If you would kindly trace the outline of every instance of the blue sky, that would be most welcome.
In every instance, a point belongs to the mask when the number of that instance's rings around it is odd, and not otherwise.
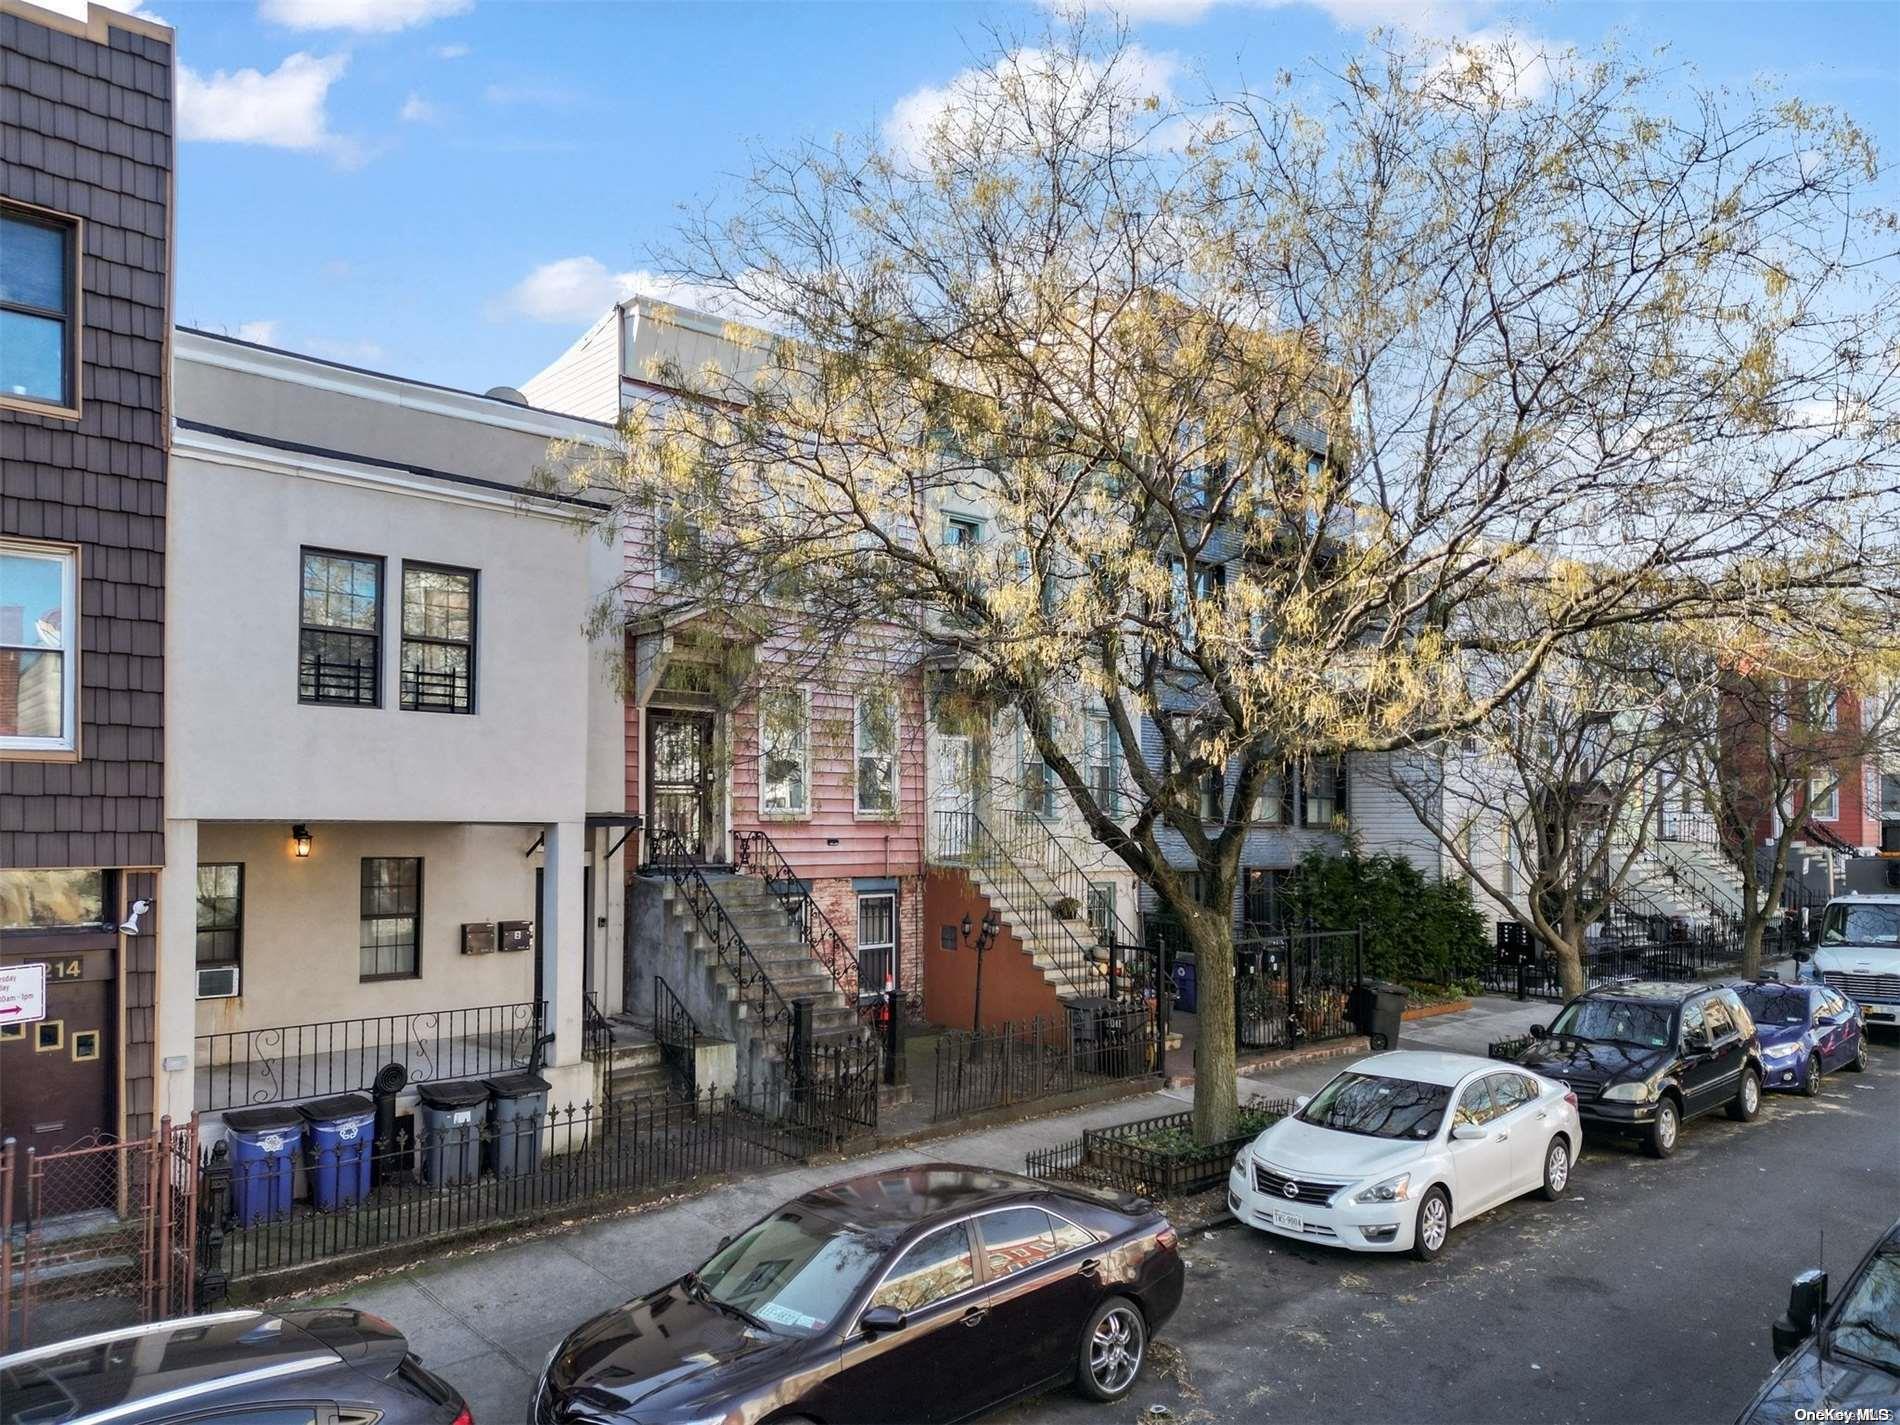
[[[181,59],[177,319],[349,362],[473,389],[520,381],[551,359],[649,264],[650,244],[665,237],[678,209],[732,189],[750,144],[885,125],[898,105],[950,80],[987,47],[987,25],[1033,30],[1044,18],[1032,4],[842,3],[530,3],[508,0],[148,0],[178,32]],[[1128,0],[1134,38],[1189,90],[1198,72],[1220,88],[1347,52],[1370,24],[1401,17],[1441,34],[1486,32],[1506,23],[1532,38],[1593,44],[1615,30],[1635,47],[1664,43],[1711,82],[1740,83],[1769,70],[1806,98],[1841,103],[1889,147],[1900,144],[1900,10],[1887,3],[1517,4],[1451,0],[1427,10],[1395,0]]]

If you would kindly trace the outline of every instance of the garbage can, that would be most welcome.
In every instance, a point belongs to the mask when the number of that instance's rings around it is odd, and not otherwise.
[[[366,1094],[348,1093],[301,1104],[300,1111],[307,1123],[305,1151],[312,1203],[321,1211],[352,1207],[369,1194],[376,1115],[375,1102]]]
[[[304,1121],[296,1109],[282,1105],[228,1111],[223,1117],[232,1159],[232,1202],[239,1224],[246,1227],[288,1216],[291,1207],[295,1159],[302,1145]]]
[[[519,1072],[484,1080],[489,1093],[488,1120],[491,1129],[485,1165],[500,1177],[514,1178],[532,1174],[540,1165],[543,1123],[551,1084],[532,1072]]]
[[[434,1185],[453,1185],[477,1179],[481,1168],[481,1142],[489,1090],[481,1080],[425,1082],[417,1086],[423,1178]]]
[[[1377,1053],[1397,1046],[1408,995],[1404,986],[1384,981],[1366,981],[1357,990],[1359,1012],[1358,1028],[1369,1036],[1370,1048]]]
[[[1186,1013],[1195,1013],[1197,1009],[1197,955],[1192,952],[1182,951],[1175,954],[1172,975],[1175,991],[1175,1008]]]

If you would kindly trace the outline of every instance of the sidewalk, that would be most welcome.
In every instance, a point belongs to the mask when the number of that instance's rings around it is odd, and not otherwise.
[[[407,1335],[413,1349],[468,1397],[476,1419],[486,1425],[525,1418],[533,1382],[555,1344],[580,1322],[675,1277],[711,1254],[719,1239],[788,1199],[846,1176],[927,1161],[961,1161],[1020,1171],[1027,1151],[1079,1136],[1084,1129],[1177,1111],[1192,1102],[1192,1090],[1185,1087],[850,1159],[794,1168],[724,1184],[696,1197],[627,1211],[488,1248],[448,1249],[427,1263],[371,1278],[330,1298],[389,1318]],[[1452,1049],[1482,1055],[1490,1041],[1519,1033],[1551,1014],[1555,1006],[1487,998],[1465,1011],[1407,1025],[1400,1047]],[[1271,1076],[1239,1078],[1243,1099],[1273,1098],[1313,1092],[1351,1059],[1298,1065]]]

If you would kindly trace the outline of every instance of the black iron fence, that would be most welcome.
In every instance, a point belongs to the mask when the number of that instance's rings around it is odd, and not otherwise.
[[[1224,1181],[1237,1151],[1273,1123],[1295,1110],[1291,1101],[1277,1100],[1248,1104],[1239,1111],[1232,1135],[1208,1144],[1195,1143],[1192,1112],[1182,1112],[1084,1131],[1083,1137],[1026,1154],[1025,1175],[1040,1179],[1060,1178],[1094,1184],[1122,1192],[1166,1196],[1200,1191]]]
[[[1331,931],[1296,926],[1276,933],[1240,938],[1236,942],[1236,1045],[1249,1052],[1293,1047],[1302,1042],[1337,1038],[1351,1031],[1349,1011],[1352,993],[1362,978],[1364,936],[1362,930]]]
[[[1160,1064],[1156,1013],[1151,1003],[1083,1007],[1065,1017],[1012,1022],[979,1032],[949,1031],[940,1036],[935,1047],[935,1084],[932,1121],[953,1119],[976,1112],[1053,1097],[1156,1072]]]
[[[697,1096],[696,1061],[700,1032],[696,1021],[662,976],[653,976],[654,998],[652,1033],[673,1085],[688,1098]]]
[[[1616,980],[1701,981],[1736,972],[1740,962],[1739,942],[1728,935],[1706,932],[1640,941],[1612,937],[1586,943],[1582,964],[1584,978],[1589,988]],[[1480,977],[1485,992],[1561,1002],[1566,998],[1556,957],[1532,943],[1516,940],[1500,949]],[[1780,947],[1764,947],[1764,957],[1772,957]]]
[[[228,1282],[527,1220],[595,1201],[643,1195],[706,1177],[731,1177],[803,1160],[826,1143],[787,1113],[787,1104],[714,1091],[688,1100],[649,1099],[601,1109],[588,1105],[510,1121],[490,1121],[379,1140],[341,1143],[299,1156],[234,1161],[222,1143],[206,1156],[200,1201],[201,1268]]]
[[[207,1111],[369,1090],[384,1065],[401,1062],[411,1083],[499,1074],[530,1065],[540,1033],[544,1005],[530,1002],[335,1020],[201,1035],[195,1041],[197,1108]]]

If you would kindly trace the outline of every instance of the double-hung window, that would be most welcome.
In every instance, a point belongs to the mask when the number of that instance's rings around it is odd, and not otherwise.
[[[1261,784],[1257,797],[1252,820],[1270,825],[1283,824],[1287,819],[1287,803],[1291,780],[1291,768],[1284,766],[1268,774]]]
[[[1200,784],[1199,812],[1200,820],[1206,823],[1215,823],[1223,821],[1226,785],[1224,770],[1214,768],[1204,775]]]
[[[1246,868],[1243,875],[1243,920],[1249,929],[1259,931],[1276,931],[1284,928],[1286,919],[1284,900],[1292,874],[1288,868]]]
[[[76,414],[79,406],[79,222],[73,219],[14,206],[0,206],[0,401],[46,409],[57,414]]]
[[[382,558],[305,548],[302,552],[299,699],[304,702],[371,707],[380,706],[381,611],[383,563]]]
[[[809,744],[810,710],[804,692],[799,689],[779,689],[766,691],[760,698],[760,813],[783,816],[807,814],[810,810]]]
[[[360,978],[365,981],[417,977],[420,972],[419,961],[422,879],[422,859],[401,857],[362,858],[360,904]]]
[[[78,625],[77,550],[71,547],[0,541],[0,754],[69,754],[78,751]]]
[[[407,710],[470,713],[474,711],[476,600],[476,571],[405,562],[403,567],[400,705]]]
[[[197,866],[196,963],[199,968],[235,965],[240,961],[242,930],[243,863],[207,863]]]
[[[1300,781],[1301,824],[1308,828],[1325,830],[1332,828],[1336,819],[1347,814],[1347,781],[1346,766],[1343,759],[1330,759],[1310,763],[1304,769]]]
[[[857,901],[857,942],[860,994],[875,994],[895,985],[897,969],[897,896],[891,892],[868,892],[859,894]]]
[[[856,703],[856,811],[871,816],[892,816],[898,809],[898,708],[896,696],[888,692],[859,694]]]
[[[1815,775],[1810,779],[1807,801],[1810,821],[1835,821],[1839,815],[1839,777],[1830,772]]]
[[[1107,713],[1089,714],[1084,723],[1085,758],[1089,788],[1104,814],[1113,817],[1120,815],[1119,772],[1116,759],[1117,743],[1113,728]]]

